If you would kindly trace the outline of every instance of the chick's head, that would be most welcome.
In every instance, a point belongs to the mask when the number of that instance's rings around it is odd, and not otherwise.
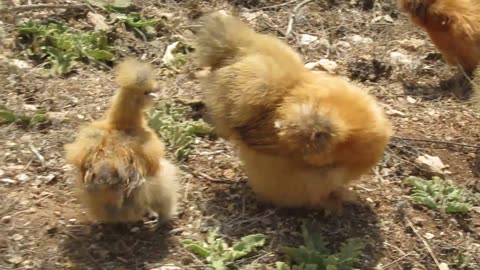
[[[122,88],[122,94],[126,96],[133,101],[139,106],[146,107],[153,105],[153,100],[157,97],[158,87],[158,82],[154,79],[155,75],[152,68],[149,64],[138,61],[134,59],[128,59],[117,65],[117,81]]]

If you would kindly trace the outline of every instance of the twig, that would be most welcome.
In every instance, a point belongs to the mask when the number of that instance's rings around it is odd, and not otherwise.
[[[393,265],[394,264],[395,264],[409,256],[413,254],[413,252],[409,252],[411,253],[408,253],[393,261],[387,264],[380,268],[381,270],[386,269]]]
[[[460,143],[451,142],[433,139],[428,139],[414,138],[402,137],[396,136],[392,136],[393,139],[396,139],[406,141],[429,142],[428,143],[442,144],[459,146],[464,147],[475,148],[480,149],[480,145],[475,145]]]
[[[293,29],[293,25],[295,21],[297,14],[302,7],[311,2],[313,2],[313,0],[304,0],[294,7],[290,15],[290,16],[287,28],[285,33],[285,37],[289,37]]]
[[[45,158],[37,151],[37,150],[30,142],[29,147],[30,149],[33,154],[38,158],[42,165],[43,166],[47,165],[46,164]]]
[[[434,261],[436,265],[439,270],[443,270],[442,269],[438,260],[436,256],[428,243],[418,232],[415,228],[413,224],[410,219],[406,216],[405,215],[405,219],[407,223],[407,224],[412,230],[415,234],[422,242],[430,255]]]
[[[40,9],[83,9],[88,8],[88,5],[84,4],[74,4],[76,5],[70,4],[36,4],[32,5],[23,5],[15,7],[0,9],[0,13],[21,12]]]
[[[298,1],[296,0],[292,0],[294,1],[288,1],[284,3],[277,4],[263,7],[257,8],[260,10],[273,9],[289,5],[294,3]]]

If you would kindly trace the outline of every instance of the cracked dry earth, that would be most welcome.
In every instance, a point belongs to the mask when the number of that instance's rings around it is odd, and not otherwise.
[[[230,146],[220,139],[205,137],[197,140],[193,152],[188,160],[179,164],[185,173],[181,180],[182,198],[180,214],[172,223],[155,230],[144,228],[132,230],[132,226],[103,226],[89,220],[73,195],[71,168],[65,164],[63,145],[73,139],[79,127],[101,116],[117,86],[113,81],[112,72],[92,65],[80,65],[73,74],[64,77],[46,78],[41,76],[38,67],[20,55],[12,44],[16,34],[10,21],[2,24],[6,30],[0,68],[0,103],[20,114],[42,109],[48,116],[48,122],[30,127],[13,124],[0,125],[0,248],[0,269],[207,269],[203,262],[182,248],[178,241],[186,238],[203,239],[208,228],[219,227],[221,235],[230,242],[253,232],[267,235],[267,246],[235,264],[258,269],[260,265],[272,265],[283,258],[276,252],[279,245],[297,245],[301,244],[300,225],[303,220],[313,221],[332,247],[338,247],[342,241],[354,237],[360,237],[366,244],[358,269],[438,269],[428,250],[451,269],[480,269],[480,216],[477,201],[475,210],[463,215],[448,215],[416,205],[409,197],[410,189],[404,181],[407,176],[425,176],[429,173],[415,163],[417,156],[425,154],[439,157],[448,168],[447,179],[472,192],[480,192],[479,171],[475,148],[446,144],[393,139],[378,167],[353,186],[361,198],[361,205],[347,207],[342,215],[325,215],[322,211],[282,209],[258,203],[247,186],[241,167]],[[413,26],[396,8],[393,0],[386,0],[370,6],[360,1],[315,1],[302,10],[288,42],[304,55],[306,63],[326,58],[337,63],[335,72],[350,79],[377,97],[384,106],[394,124],[395,136],[402,137],[430,139],[474,145],[480,144],[479,113],[462,96],[458,83],[445,81],[455,76],[457,71],[444,63],[424,33]],[[288,16],[295,3],[274,7],[280,0],[217,1],[142,1],[143,12],[150,16],[173,15],[167,18],[176,26],[159,33],[153,42],[147,43],[130,33],[118,37],[116,45],[124,53],[150,59],[157,68],[162,88],[162,99],[200,99],[199,89],[190,64],[173,71],[160,64],[166,46],[172,42],[190,35],[188,28],[201,13],[215,9],[235,10],[257,30],[282,36],[288,22]],[[83,13],[71,17],[70,24],[91,28]],[[18,16],[40,18],[51,15],[50,11],[32,11]],[[308,44],[301,39],[306,34],[320,38]],[[470,262],[460,267],[459,256],[470,257]],[[15,59],[27,61],[27,67],[19,67]],[[165,268],[170,264],[178,268]]]

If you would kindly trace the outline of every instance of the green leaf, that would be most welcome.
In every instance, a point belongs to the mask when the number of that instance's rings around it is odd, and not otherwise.
[[[190,240],[184,240],[181,242],[183,246],[184,247],[197,254],[205,258],[209,256],[210,256],[210,251],[206,248],[202,246],[202,244],[198,242],[194,242]]]
[[[224,261],[220,258],[216,258],[216,259],[211,261],[211,265],[214,270],[228,270],[228,268],[226,266]]]
[[[276,270],[291,270],[290,266],[288,265],[284,262],[276,262]]]
[[[114,55],[111,53],[105,50],[97,49],[89,49],[85,50],[85,52],[87,55],[96,60],[106,60],[111,61],[114,59]]]
[[[298,248],[287,247],[285,246],[280,246],[279,249],[280,252],[286,255],[289,259],[290,260],[296,263],[308,262],[309,260],[309,250],[302,246]]]
[[[445,211],[448,213],[466,213],[471,210],[471,205],[467,203],[458,202],[452,201],[454,202],[448,202],[446,205]]]
[[[241,240],[235,244],[234,245],[231,252],[232,252],[232,260],[236,260],[240,258],[245,256],[254,251],[255,248],[262,247],[264,246],[266,239],[265,235],[261,234],[255,234],[253,235],[249,235],[241,238]]]
[[[360,260],[360,256],[364,247],[364,246],[363,242],[359,239],[349,239],[344,243],[342,243],[339,253],[337,255],[338,261],[338,265],[337,265],[339,270],[348,270],[352,269],[354,263],[358,262]]]

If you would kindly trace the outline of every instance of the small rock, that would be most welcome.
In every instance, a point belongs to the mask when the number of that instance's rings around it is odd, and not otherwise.
[[[261,15],[263,15],[263,13],[262,11],[258,11],[256,12],[243,12],[241,13],[241,17],[242,17],[246,20],[250,22],[250,21],[254,20]]]
[[[14,180],[9,178],[2,178],[1,180],[0,178],[0,182],[8,184],[15,184],[18,182]]]
[[[383,19],[388,22],[393,23],[394,22],[393,18],[389,15],[385,15],[384,17],[383,15]]]
[[[417,100],[409,96],[406,97],[407,102],[411,104],[415,104],[417,101]]]
[[[130,232],[135,233],[141,230],[140,229],[139,227],[134,227],[130,229]]]
[[[4,174],[5,176],[5,173],[1,168],[0,171],[0,176],[1,178]]]
[[[3,217],[2,216],[1,221],[3,223],[9,223],[10,222],[12,217],[8,215]]]
[[[326,59],[321,59],[321,60],[314,62],[310,62],[304,65],[307,69],[313,70],[318,68],[319,69],[326,71],[330,73],[335,73],[336,69],[338,68],[338,64],[334,61],[333,61]]]
[[[228,179],[232,179],[234,178],[236,174],[235,174],[234,170],[230,169],[226,169],[228,170],[223,171],[223,175]]]
[[[439,267],[439,270],[449,270],[449,268],[448,264],[444,263],[440,263],[438,267]]]
[[[53,120],[60,121],[60,122],[65,120],[66,118],[67,120],[67,113],[65,112],[47,112],[46,114],[49,119]]]
[[[77,219],[73,218],[71,219],[69,219],[68,222],[72,224],[76,223],[77,221]]]
[[[353,44],[360,45],[364,45],[368,44],[373,43],[373,40],[370,38],[365,38],[359,35],[353,35],[349,37],[348,36],[348,40]]]
[[[400,52],[395,51],[390,53],[390,62],[392,65],[399,66],[408,66],[412,65],[413,62],[410,56],[408,56]]]
[[[24,237],[24,236],[19,234],[14,234],[11,238],[12,240],[16,241],[20,241],[25,238]]]
[[[30,104],[24,104],[23,106],[25,110],[33,111],[37,111],[37,109],[38,109],[36,105]]]
[[[444,175],[443,169],[447,168],[446,167],[443,163],[438,156],[431,156],[427,154],[420,155],[422,156],[417,157],[416,162],[418,164],[424,169],[434,174],[442,176]]]
[[[320,59],[318,63],[323,69],[331,73],[334,73],[337,68],[338,68],[338,64],[334,61],[333,61],[326,59]]]
[[[20,69],[31,69],[32,67],[28,62],[21,60],[15,59],[11,59],[10,64]]]
[[[18,256],[13,256],[7,260],[9,263],[17,265],[20,264],[23,260],[23,258],[22,257],[17,255]]]
[[[308,45],[318,40],[318,37],[316,36],[311,35],[307,34],[302,34],[301,37],[300,41],[301,45]]]
[[[28,181],[30,178],[27,174],[23,173],[18,175],[17,174],[16,178],[18,181],[23,182]]]
[[[54,214],[58,217],[62,216],[60,215],[62,214],[58,211],[55,211]]]
[[[431,233],[426,233],[424,236],[425,238],[429,240],[434,238],[436,236]]]

